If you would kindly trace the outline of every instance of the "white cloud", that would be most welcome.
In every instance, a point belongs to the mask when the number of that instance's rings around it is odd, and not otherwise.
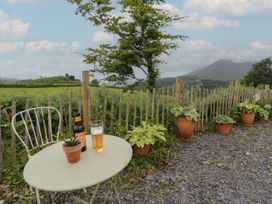
[[[52,2],[57,1],[55,0],[4,0],[7,2],[15,4],[20,3],[38,3],[51,1]],[[60,0],[56,0],[58,1]]]
[[[161,69],[163,76],[173,76],[187,73],[194,70],[202,68],[218,60],[225,59],[231,60],[237,62],[243,62],[247,61],[254,62],[271,55],[271,50],[264,50],[269,47],[264,47],[265,49],[260,51],[255,49],[249,43],[248,48],[242,49],[227,49],[223,47],[208,41],[204,40],[190,40],[181,43],[180,48],[175,51],[174,50],[170,56],[163,56],[162,60],[166,61],[166,64],[159,65]],[[258,48],[262,48],[262,46],[258,46]]]
[[[176,28],[181,28],[202,29],[210,29],[218,27],[226,27],[224,28],[238,27],[240,26],[239,21],[220,19],[210,16],[206,16],[200,17],[198,13],[194,12],[196,13],[193,13],[189,14],[189,18],[185,19],[185,21],[177,23],[175,25]]]
[[[245,15],[253,13],[258,13],[262,12],[266,10],[271,10],[272,8],[272,0],[186,0],[186,2],[184,8],[187,10],[197,10],[203,13],[222,13],[220,12],[228,13],[236,15]]]
[[[110,41],[113,39],[111,35],[107,33],[100,31],[99,31],[95,33],[92,39],[95,43],[101,43],[105,42]]]
[[[19,50],[20,49],[24,48],[24,43],[22,42],[0,42],[0,54],[5,53],[6,53]]]
[[[204,40],[188,40],[190,41],[185,41],[181,42],[181,49],[185,49],[189,51],[203,51],[212,50],[216,49],[216,46],[209,42]]]
[[[76,52],[80,50],[81,48],[79,42],[75,41],[69,44],[67,43],[62,43],[46,41],[32,41],[28,42],[0,42],[0,54],[5,53],[17,51],[22,49],[26,51],[27,52],[33,53],[48,52],[56,52],[63,53],[67,54]]]
[[[30,23],[22,21],[22,20],[15,18],[12,17],[6,14],[4,11],[0,10],[0,40],[6,40],[19,39],[27,36]]]
[[[255,41],[251,43],[251,48],[258,50],[263,50],[270,51],[268,50],[272,51],[272,44],[267,44],[257,41]]]
[[[0,60],[0,65],[7,66],[14,65],[16,62],[13,60]]]

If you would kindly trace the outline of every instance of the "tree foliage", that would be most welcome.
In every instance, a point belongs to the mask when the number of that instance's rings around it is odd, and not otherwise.
[[[92,70],[92,71],[104,74],[106,80],[119,83],[124,84],[131,79],[144,82],[145,78],[139,78],[139,73],[143,73],[146,77],[149,90],[155,86],[155,81],[158,77],[160,73],[158,66],[161,62],[160,57],[163,54],[169,55],[171,50],[178,47],[177,40],[184,40],[186,37],[182,35],[175,35],[171,34],[167,31],[167,27],[176,22],[182,21],[184,17],[172,14],[168,11],[161,9],[160,5],[164,3],[164,0],[120,0],[116,1],[110,0],[91,0],[87,1],[81,0],[66,0],[69,2],[75,4],[77,8],[76,13],[85,17],[95,26],[102,26],[106,32],[115,35],[115,41],[111,44],[102,44],[97,48],[89,48],[85,54],[85,63],[97,63],[98,67]]]
[[[272,62],[271,58],[267,58],[262,60],[261,61],[254,64],[249,72],[244,78],[244,83],[247,85],[252,85],[256,87],[257,86],[261,84],[267,84],[272,85]]]

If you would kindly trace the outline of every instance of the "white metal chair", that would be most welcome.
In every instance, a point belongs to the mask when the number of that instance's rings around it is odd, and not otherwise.
[[[31,108],[17,113],[13,116],[12,121],[12,128],[14,132],[21,142],[27,151],[28,159],[31,159],[31,154],[33,150],[59,141],[59,137],[61,124],[61,114],[56,108],[52,107],[34,107],[36,108]],[[39,190],[35,189],[36,194],[37,198],[37,202],[40,203],[39,194]],[[58,125],[53,127],[53,123],[54,122]]]
[[[31,108],[17,113],[13,116],[12,121],[12,127],[14,132],[24,146],[27,152],[29,160],[31,157],[31,151],[32,151],[38,148],[49,144],[54,143],[59,141],[59,137],[61,124],[61,114],[56,108],[52,107],[34,107],[36,108]],[[52,120],[55,119],[58,126],[56,128],[52,126]]]

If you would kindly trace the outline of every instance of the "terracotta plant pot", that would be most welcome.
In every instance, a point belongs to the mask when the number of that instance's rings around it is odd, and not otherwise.
[[[78,162],[80,159],[81,154],[81,150],[82,146],[81,143],[75,146],[69,147],[64,144],[63,145],[63,151],[65,152],[67,160],[68,160],[68,162],[72,164]]]
[[[216,130],[219,131],[217,132],[223,135],[228,135],[230,132],[232,125],[233,124],[224,123],[220,123],[222,124],[217,124],[216,126]]]
[[[134,152],[135,154],[139,156],[144,156],[148,155],[149,151],[150,151],[150,147],[152,146],[148,145],[144,145],[144,147],[143,148],[139,147],[136,145],[133,146]]]
[[[246,114],[241,114],[241,118],[243,123],[243,126],[247,127],[251,127],[254,121],[255,117],[255,113],[244,113]]]
[[[178,130],[178,132],[180,136],[183,141],[190,141],[193,134],[193,133],[195,126],[195,122],[191,121],[184,117],[181,117],[177,119],[176,123]]]

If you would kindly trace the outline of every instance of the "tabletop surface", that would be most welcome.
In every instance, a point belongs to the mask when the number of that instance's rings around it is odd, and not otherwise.
[[[49,146],[35,154],[27,163],[24,169],[24,179],[29,185],[38,189],[48,191],[68,191],[86,188],[104,181],[112,177],[124,169],[130,161],[132,156],[132,149],[129,143],[119,137],[108,135],[104,135],[104,151],[96,153],[92,151],[91,137],[87,135],[87,150],[81,154],[81,158],[80,161],[74,164],[69,164],[63,151],[62,147],[63,141],[54,144]]]

